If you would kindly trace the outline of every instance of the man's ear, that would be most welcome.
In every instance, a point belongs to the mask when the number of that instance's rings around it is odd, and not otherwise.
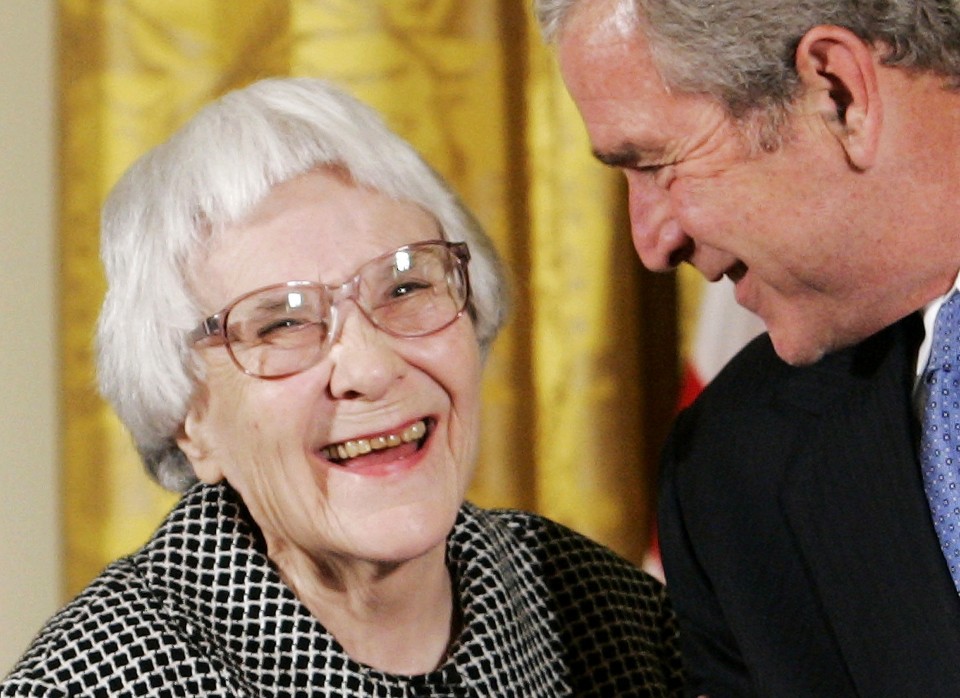
[[[206,394],[202,385],[197,391],[192,400],[186,416],[178,432],[176,440],[179,447],[189,460],[199,480],[208,484],[215,484],[224,479],[224,474],[216,456],[216,449],[213,448],[209,438],[209,423]]]
[[[817,112],[843,148],[851,165],[862,171],[870,168],[876,159],[883,114],[878,82],[877,55],[873,47],[848,30],[838,26],[821,25],[811,28],[802,38],[795,52],[796,69],[804,89],[806,108]]]

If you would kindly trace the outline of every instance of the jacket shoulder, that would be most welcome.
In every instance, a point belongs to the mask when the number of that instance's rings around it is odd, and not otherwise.
[[[563,646],[578,695],[592,695],[593,687],[613,678],[635,687],[644,686],[651,696],[678,693],[683,680],[676,622],[665,588],[659,581],[610,549],[563,525],[535,514],[510,510],[485,511],[492,524],[501,529],[515,568],[554,620],[557,636]],[[614,672],[602,679],[596,672]]]
[[[48,620],[4,681],[0,685],[0,696],[25,695],[63,695],[76,674],[103,659],[122,636],[119,626],[127,626],[132,613],[142,613],[149,602],[141,587],[133,563],[128,559],[121,559],[111,564],[80,594]]]
[[[687,410],[677,418],[672,441],[694,443],[710,440],[710,450],[742,433],[765,441],[765,432],[775,431],[786,436],[808,426],[808,418],[815,419],[851,395],[864,392],[889,391],[905,394],[910,390],[914,357],[923,331],[918,314],[914,314],[888,327],[860,343],[828,354],[815,363],[799,366],[790,365],[778,357],[767,333],[755,338],[728,363]]]
[[[188,695],[220,695],[222,672],[215,666],[216,661],[193,646],[172,614],[148,588],[140,573],[134,556],[113,562],[74,599],[48,621],[0,686],[0,696],[63,696],[67,695],[122,696],[153,695],[157,686],[166,684],[173,677]]]

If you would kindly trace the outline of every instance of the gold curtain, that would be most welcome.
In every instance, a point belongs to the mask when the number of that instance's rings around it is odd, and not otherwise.
[[[560,82],[551,52],[542,46],[524,0],[59,0],[61,149],[61,309],[65,595],[73,595],[109,561],[140,546],[174,500],[147,479],[123,429],[95,394],[91,336],[104,286],[97,256],[98,210],[108,189],[135,158],[170,134],[205,103],[229,90],[270,75],[311,75],[331,78],[373,106],[452,183],[494,238],[514,278],[512,322],[496,343],[486,370],[481,461],[470,498],[482,505],[530,508],[563,522],[639,561],[648,541],[656,451],[673,407],[676,383],[675,295],[671,281],[644,276],[630,247],[619,179],[592,161],[582,126]]]

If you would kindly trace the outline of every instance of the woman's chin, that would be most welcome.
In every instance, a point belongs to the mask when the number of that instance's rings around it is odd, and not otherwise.
[[[439,548],[445,548],[446,540],[454,524],[459,507],[441,506],[434,502],[408,504],[371,514],[365,518],[362,526],[355,533],[355,556],[368,561],[397,564],[421,558]]]

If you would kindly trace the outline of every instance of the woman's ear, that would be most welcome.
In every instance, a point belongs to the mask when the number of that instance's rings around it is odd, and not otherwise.
[[[199,480],[208,484],[216,484],[224,479],[224,474],[216,456],[216,451],[212,446],[208,437],[209,427],[207,405],[207,397],[205,389],[201,386],[193,397],[186,416],[177,434],[176,441],[179,447],[189,460]]]
[[[802,37],[795,54],[796,68],[803,88],[806,107],[819,115],[844,150],[851,165],[860,170],[866,170],[874,164],[877,154],[883,114],[878,82],[878,54],[875,48],[848,30],[838,26],[820,25],[812,28]]]

